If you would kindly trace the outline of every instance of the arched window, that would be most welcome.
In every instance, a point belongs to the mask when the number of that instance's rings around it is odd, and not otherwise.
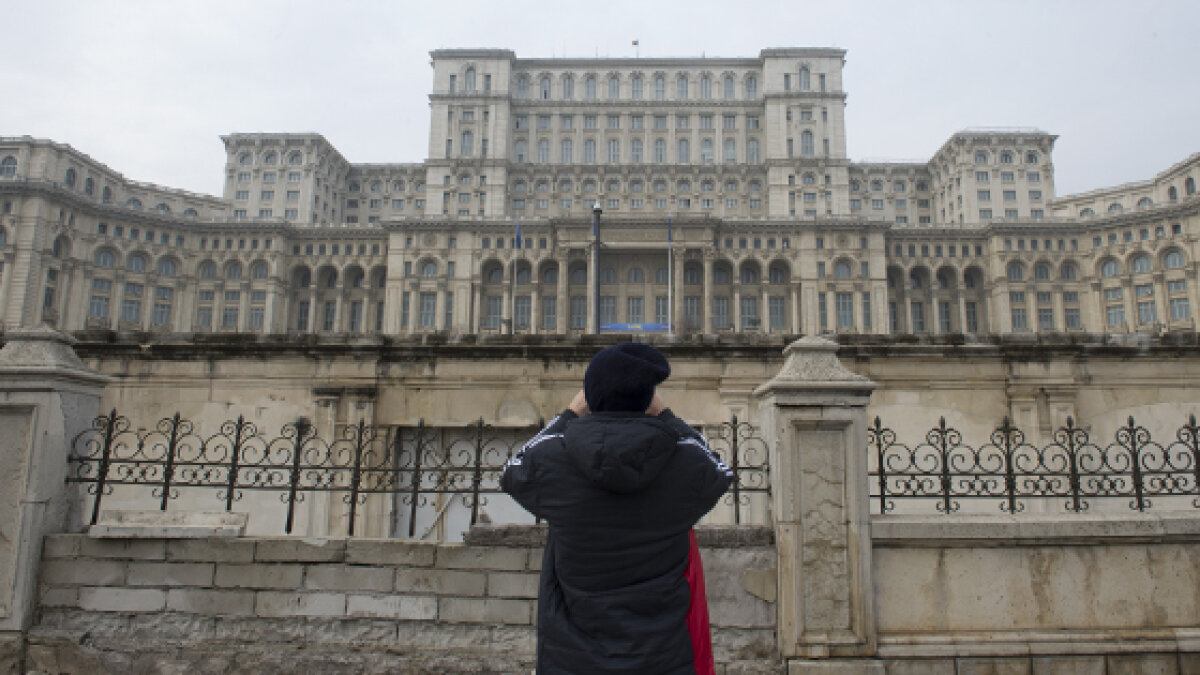
[[[551,97],[551,79],[547,76],[542,76],[539,81],[539,97],[543,100],[549,100]]]
[[[644,273],[641,267],[633,267],[628,270],[627,277],[627,283],[644,283]]]
[[[173,259],[165,258],[158,263],[158,275],[165,277],[174,277],[177,272],[177,264]]]
[[[587,283],[587,272],[585,268],[581,267],[577,267],[570,272],[570,283],[575,284],[582,284]]]
[[[542,277],[542,282],[548,284],[555,284],[558,280],[558,271],[557,267],[548,267],[543,270]]]
[[[1113,259],[1106,259],[1101,266],[1101,277],[1115,277],[1119,275],[1120,269],[1118,262]]]
[[[64,179],[64,183],[67,187],[74,188],[76,181],[76,172],[74,168],[68,168],[65,173]]]
[[[365,284],[365,275],[362,269],[355,266],[350,268],[347,272],[347,279],[351,288],[362,289]]]
[[[694,285],[702,283],[702,269],[700,265],[693,263],[685,264],[684,271],[684,284]]]
[[[769,281],[773,284],[780,284],[787,283],[788,279],[788,271],[782,264],[774,264],[769,269]]]
[[[113,199],[111,187],[105,186],[102,190],[102,203],[108,204],[112,202]]]
[[[529,79],[525,76],[520,76],[517,81],[517,90],[516,94],[518,99],[525,99],[529,98]]]
[[[1080,217],[1089,217],[1095,215],[1094,209],[1089,207],[1083,209],[1079,212]]]
[[[125,205],[126,207],[139,210],[143,208],[142,202],[136,198],[131,198],[126,201]]]
[[[746,80],[745,84],[746,88],[746,99],[753,100],[757,98],[757,79],[753,76],[749,76]]]
[[[538,163],[550,163],[550,147],[549,140],[545,139],[541,139],[538,141],[537,160]]]
[[[469,157],[473,155],[473,131],[467,130],[462,132],[461,136],[460,151],[461,155],[465,157]]]
[[[202,263],[199,269],[199,277],[202,279],[215,279],[217,275],[216,265],[211,261],[207,261]]]
[[[104,268],[111,268],[115,266],[116,259],[115,255],[111,250],[103,249],[96,252],[94,260],[96,266]]]
[[[1013,153],[1006,151],[1000,154],[1000,163],[1005,164],[1009,164],[1013,163]]]
[[[662,76],[655,76],[655,100],[665,100],[665,78]]]
[[[849,263],[844,261],[840,261],[835,264],[834,271],[834,277],[838,279],[849,279],[851,276],[851,267]]]
[[[811,78],[809,69],[805,66],[800,68],[799,73],[799,86],[800,90],[805,91],[809,90],[811,87]]]
[[[896,181],[893,185],[894,192],[906,192],[906,186],[905,182],[901,181]]]
[[[608,84],[608,99],[619,99],[619,78],[615,75],[609,77]]]
[[[988,161],[988,157],[987,152],[979,151],[974,154],[974,162],[977,164],[986,164]]]
[[[1060,276],[1063,281],[1075,281],[1078,277],[1078,272],[1077,268],[1073,263],[1067,262],[1062,265]]]
[[[300,288],[308,288],[312,283],[310,270],[303,268],[297,277],[296,285]]]
[[[707,100],[712,98],[712,82],[711,77],[707,75],[703,75],[700,80],[700,98]]]
[[[570,139],[563,139],[560,144],[560,162],[565,163],[569,163],[573,162],[573,141]],[[559,188],[565,191],[570,189],[568,182],[568,187],[564,188]]]
[[[1045,263],[1040,263],[1035,266],[1035,280],[1049,280],[1051,276],[1050,266]]]
[[[631,79],[631,99],[640,100],[643,98],[643,78],[639,75],[634,75]]]
[[[615,269],[611,267],[607,267],[602,269],[601,270],[599,276],[599,283],[611,284],[616,282],[616,278]]]
[[[433,278],[437,277],[438,269],[436,262],[430,261],[426,261],[421,268],[421,276],[425,278]]]
[[[405,190],[405,182],[402,180],[397,180],[392,183],[392,191],[401,192]]]
[[[287,161],[289,165],[299,165],[303,163],[303,156],[301,152],[297,151],[292,151],[288,156]]]
[[[382,189],[382,185],[380,181],[372,181],[369,186],[369,190],[373,193],[379,193]]]
[[[95,184],[94,180],[90,177],[85,179],[84,186],[84,193],[89,196],[93,196],[95,189]]]
[[[690,162],[690,146],[688,138],[678,139],[677,156],[677,163],[681,164]]]
[[[241,279],[243,271],[241,264],[236,262],[229,264],[226,268],[226,279],[235,280]]]
[[[568,75],[563,80],[563,99],[567,100],[571,100],[573,97],[574,82],[572,77]]]
[[[1153,205],[1152,199],[1148,197],[1142,197],[1136,204],[1136,209],[1142,209],[1147,208]]]
[[[252,156],[249,152],[244,152],[239,155],[238,159],[238,163],[242,165],[247,165],[251,164],[252,160]]]
[[[1023,266],[1017,262],[1010,262],[1007,268],[1007,279],[1010,281],[1023,281]]]
[[[531,283],[532,277],[532,269],[527,265],[522,265],[517,268],[516,273],[516,282],[520,284],[526,284]]]
[[[859,192],[861,188],[860,182],[856,180],[852,180],[849,184],[850,192]]]
[[[715,162],[713,140],[710,138],[703,138],[701,146],[701,162],[705,164],[711,164]]]
[[[1108,213],[1121,213],[1123,210],[1123,206],[1119,203],[1112,203],[1108,208]]]
[[[171,211],[170,207],[165,203],[159,202],[155,208],[157,212],[164,213],[170,213]]]
[[[503,280],[503,269],[497,266],[494,266],[488,270],[486,277],[487,283],[501,283]]]
[[[193,208],[189,207],[183,211],[183,215],[186,217],[194,218],[198,217],[198,212]]]
[[[724,265],[719,265],[714,267],[713,272],[713,283],[722,284],[726,284],[730,283],[730,270]]]
[[[252,264],[251,269],[251,278],[255,280],[260,280],[268,278],[268,267],[266,263],[261,261],[259,261]]]
[[[127,260],[127,269],[133,272],[145,272],[146,268],[146,257],[139,253],[134,253],[129,256]]]
[[[476,72],[474,68],[468,68],[464,74],[464,91],[474,91],[476,88]]]
[[[338,273],[334,269],[329,269],[328,274],[325,279],[325,287],[331,289],[337,288]]]
[[[1196,192],[1196,185],[1194,177],[1188,177],[1185,181],[1185,194],[1188,196],[1194,195]]]
[[[1182,253],[1177,250],[1172,250],[1165,255],[1164,260],[1164,267],[1168,269],[1178,269],[1184,267],[1184,258]]]
[[[1039,160],[1039,156],[1037,152],[1030,151],[1025,153],[1025,164],[1037,164]]]
[[[1139,254],[1132,259],[1132,271],[1135,273],[1148,273],[1151,269],[1151,262],[1149,256],[1143,254]]]
[[[597,97],[597,84],[595,76],[588,75],[585,79],[585,99],[590,100],[595,100]]]
[[[880,180],[873,180],[870,184],[871,191],[883,191],[883,182]]]
[[[17,162],[16,158],[10,155],[11,156],[5,156],[0,162],[0,177],[8,177],[15,176],[17,167]]]
[[[278,159],[278,155],[273,151],[269,151],[263,155],[263,163],[269,165],[273,165],[277,164]]]
[[[1174,186],[1170,186],[1168,190],[1168,200],[1172,202],[1177,201],[1178,195],[1177,188]]]

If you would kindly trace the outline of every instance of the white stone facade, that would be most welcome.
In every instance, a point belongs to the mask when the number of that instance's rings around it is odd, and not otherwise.
[[[409,164],[351,164],[319,134],[234,134],[223,137],[228,157],[222,198],[134,182],[67,145],[24,137],[0,137],[0,325],[182,332],[449,334],[596,332],[605,324],[670,325],[674,333],[965,333],[1194,331],[1198,302],[1195,232],[1200,228],[1200,153],[1146,181],[1057,198],[1052,153],[1055,136],[1035,129],[978,129],[955,132],[928,162],[856,162],[847,158],[842,49],[769,49],[747,59],[522,59],[506,49],[433,51],[429,157]],[[592,236],[592,208],[603,208],[598,247]]]

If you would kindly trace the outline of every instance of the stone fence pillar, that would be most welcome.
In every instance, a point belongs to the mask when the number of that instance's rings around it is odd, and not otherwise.
[[[110,378],[87,369],[72,350],[72,338],[46,328],[8,331],[4,336],[7,344],[0,351],[0,672],[18,672],[24,631],[28,628],[36,605],[36,590],[43,535],[64,531],[68,505],[65,483],[69,447],[73,437],[90,426],[98,411],[99,397]]]
[[[773,516],[778,554],[778,645],[782,656],[789,661],[789,672],[876,672],[881,665],[860,659],[874,655],[876,646],[869,526],[866,438],[867,421],[866,408],[875,383],[846,369],[836,357],[837,344],[818,337],[804,337],[785,348],[785,361],[778,375],[755,390],[770,455]],[[829,661],[835,657],[857,657],[856,661]]]

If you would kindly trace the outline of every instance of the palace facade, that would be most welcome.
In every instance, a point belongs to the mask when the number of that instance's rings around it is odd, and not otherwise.
[[[0,137],[0,329],[45,324],[65,330],[374,334],[559,333],[666,331],[681,334],[1164,332],[1196,330],[1200,152],[1144,181],[1067,196],[1055,195],[1054,135],[1037,129],[968,129],[954,134],[923,163],[853,161],[846,155],[844,50],[768,49],[751,58],[524,59],[507,50],[436,50],[432,55],[428,157],[417,164],[353,164],[318,134],[261,133],[225,135],[225,188],[220,198],[135,181],[65,144],[26,137]]]

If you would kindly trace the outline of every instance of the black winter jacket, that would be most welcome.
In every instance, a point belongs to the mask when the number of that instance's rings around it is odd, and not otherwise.
[[[568,410],[556,417],[509,461],[502,478],[501,487],[532,513],[549,523],[540,582],[538,613],[538,673],[694,673],[691,640],[685,621],[691,596],[684,576],[689,550],[688,530],[714,506],[733,480],[733,473],[709,448],[703,436],[667,410],[656,417],[640,413],[595,413],[581,417]]]

